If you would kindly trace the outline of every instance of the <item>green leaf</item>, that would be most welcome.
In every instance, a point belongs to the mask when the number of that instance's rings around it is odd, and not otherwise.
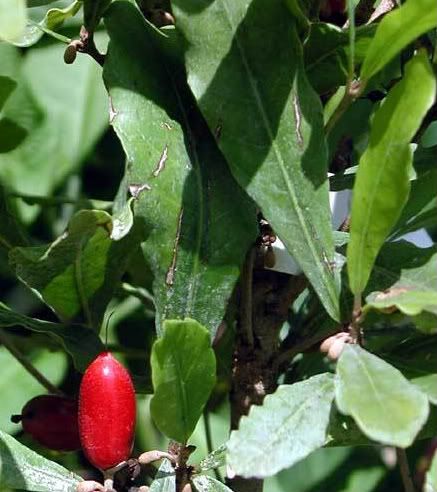
[[[437,3],[433,0],[407,0],[402,6],[392,11],[385,16],[379,24],[375,35],[370,45],[365,59],[362,66],[360,75],[361,79],[367,81],[373,76],[408,45],[421,35],[430,30],[437,25]]]
[[[411,190],[409,198],[395,227],[395,232],[393,236],[398,238],[407,233],[423,228],[431,228],[437,226],[437,169],[435,169],[435,150],[432,159],[432,167],[421,173],[415,180],[411,182]],[[415,159],[417,154],[417,149],[415,153]]]
[[[392,243],[386,243],[381,250],[377,258],[368,286],[370,291],[374,290],[383,291],[391,288],[392,289],[404,288],[412,290],[434,292],[437,284],[437,247],[420,248],[406,241],[397,241]]]
[[[237,2],[228,0],[209,1],[175,0],[173,6],[177,25],[186,39],[187,51],[185,55],[188,74],[188,81],[211,131],[217,135],[218,143],[237,181],[256,202],[288,250],[298,262],[332,317],[339,319],[338,297],[339,291],[329,263],[335,258],[328,200],[326,144],[324,138],[322,111],[320,101],[307,80],[303,64],[302,48],[292,16],[282,0]],[[264,33],[268,33],[269,40],[266,44]]]
[[[231,489],[221,482],[211,477],[204,475],[198,475],[193,478],[192,482],[196,491],[199,492],[232,492]]]
[[[227,448],[226,444],[224,444],[218,448],[210,453],[204,458],[199,462],[199,467],[202,472],[208,471],[212,469],[220,467],[224,465],[226,460],[226,456]]]
[[[357,296],[364,290],[376,257],[384,241],[399,218],[403,207],[407,201],[410,188],[409,174],[412,163],[412,153],[409,143],[419,127],[424,116],[433,103],[436,89],[436,82],[426,54],[422,52],[417,55],[406,65],[405,76],[390,92],[380,109],[376,112],[372,124],[369,145],[361,158],[355,182],[352,204],[350,238],[347,251],[349,281],[352,292]]]
[[[416,341],[410,336],[407,343],[399,341],[397,336],[395,340],[396,346],[389,350],[382,349],[382,354],[385,360],[399,369],[406,378],[428,396],[429,401],[437,406],[437,337],[426,337],[420,336]]]
[[[28,242],[20,225],[16,217],[16,213],[14,205],[6,194],[4,188],[0,185],[0,246],[8,250],[15,246],[22,245],[26,245]]]
[[[312,86],[318,93],[323,94],[327,93],[346,83],[348,71],[349,41],[349,33],[332,24],[322,23],[312,23],[309,37],[304,46],[304,59],[307,75]],[[374,25],[360,27],[356,29],[355,56],[355,63],[360,64],[364,58],[375,33],[376,26]]]
[[[11,415],[20,413],[22,408],[27,401],[36,396],[47,392],[47,390],[31,375],[26,370],[5,347],[0,347],[0,362],[2,369],[2,378],[0,382],[0,391],[2,395],[2,404],[0,410],[0,428],[4,431],[10,433],[14,433],[21,430],[21,425],[13,424],[10,419]],[[45,350],[43,351],[34,351],[26,357],[36,369],[40,371],[52,384],[56,386],[61,383],[65,375],[67,365],[66,356],[62,353],[52,353]]]
[[[154,273],[154,290],[157,313],[158,333],[163,319],[191,317],[206,325],[213,336],[222,319],[239,274],[248,247],[255,239],[257,232],[254,207],[232,178],[216,145],[196,110],[179,66],[174,64],[158,43],[166,41],[147,24],[139,10],[127,2],[117,1],[109,8],[105,21],[111,39],[104,68],[104,78],[109,91],[112,107],[112,123],[124,147],[128,160],[126,175],[127,186],[138,199],[135,204],[135,216],[140,217],[149,225],[150,236],[143,246],[144,254]],[[125,208],[124,224],[129,224],[129,210]]]
[[[99,353],[103,351],[104,347],[97,334],[92,330],[81,325],[71,326],[66,326],[61,324],[44,321],[32,318],[26,316],[12,311],[4,304],[0,303],[0,327],[9,327],[11,328],[22,327],[38,333],[43,333],[48,335],[59,343],[64,347],[66,352],[72,356],[76,369],[83,373],[90,363]]]
[[[0,110],[1,110],[5,102],[9,96],[13,91],[17,85],[16,81],[9,77],[5,76],[0,76]]]
[[[0,0],[0,40],[11,42],[20,37],[25,28],[27,16],[26,11],[26,0]]]
[[[42,6],[47,5],[51,3],[53,3],[58,0],[27,0],[27,4],[28,8],[30,8]]]
[[[169,460],[164,459],[150,487],[149,492],[174,492],[176,487],[175,478],[175,472]]]
[[[0,155],[0,177],[2,183],[18,193],[32,195],[51,195],[53,191],[68,175],[77,170],[108,124],[108,102],[101,79],[101,71],[95,62],[86,56],[80,56],[73,65],[66,66],[63,60],[64,46],[56,44],[29,51],[24,58],[23,65],[17,88],[7,101],[4,109],[9,111],[8,117],[17,123],[27,131],[28,135],[17,148]],[[38,212],[38,207],[20,203],[20,214],[26,222],[34,219]],[[19,50],[15,49],[19,57]],[[17,113],[21,116],[17,120]]]
[[[27,247],[14,248],[9,255],[11,264],[15,269],[18,277],[41,296],[44,301],[57,313],[61,320],[69,320],[84,321],[87,326],[98,330],[108,303],[127,267],[129,256],[139,244],[142,236],[135,231],[120,241],[111,241],[110,236],[112,229],[112,218],[107,212],[95,210],[82,210],[74,215],[70,222],[67,230],[63,235],[48,246]]]
[[[431,291],[423,291],[411,290],[404,288],[393,288],[387,291],[371,293],[366,299],[366,305],[363,309],[363,313],[372,308],[384,311],[392,311],[394,308],[409,316],[415,316],[420,314],[423,310],[437,315],[437,290]],[[437,332],[437,326],[434,326],[430,333]]]
[[[28,47],[38,42],[40,38],[44,35],[44,28],[51,30],[53,30],[62,25],[64,21],[73,16],[79,11],[82,5],[82,0],[75,0],[68,6],[64,8],[55,8],[48,10],[43,19],[38,23],[33,22],[32,20],[28,20],[25,30],[20,37],[14,40],[14,45],[21,47]]]
[[[17,489],[31,490],[37,492],[76,492],[77,485],[82,479],[78,476],[64,468],[58,464],[43,457],[21,444],[12,437],[0,430],[0,482],[2,486]]]
[[[215,383],[216,378],[215,373],[216,369],[215,356],[210,344],[210,336],[208,330],[194,320],[187,319],[179,321],[167,319],[164,323],[164,335],[154,343],[151,356],[152,378],[154,389],[154,394],[151,401],[151,414],[158,428],[168,437],[182,443],[187,441],[194,429]]]
[[[290,385],[282,385],[271,395],[266,396],[262,406],[252,406],[248,415],[241,418],[238,431],[232,431],[228,445],[227,463],[229,467],[238,475],[245,477],[264,477],[271,476],[283,469],[290,467],[316,449],[324,445],[327,437],[327,430],[332,400],[334,396],[333,378],[331,374],[326,373],[314,376],[307,380]]]
[[[83,0],[84,16],[84,25],[88,32],[94,32],[98,25],[103,15],[111,2],[111,0]]]
[[[412,443],[427,419],[429,412],[429,405],[426,396],[404,378],[400,372],[388,363],[358,346],[346,345],[337,364],[336,389],[336,403],[341,412],[354,418],[362,432],[371,439],[386,444],[401,447],[408,447]]]
[[[434,456],[432,460],[430,469],[427,471],[425,481],[423,492],[437,492],[437,453],[434,453]]]

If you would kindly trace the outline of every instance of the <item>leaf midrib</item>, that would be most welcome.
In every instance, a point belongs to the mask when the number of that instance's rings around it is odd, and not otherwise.
[[[288,191],[295,212],[306,242],[310,250],[318,270],[325,282],[325,287],[331,299],[332,305],[336,306],[336,296],[332,288],[330,279],[326,277],[326,271],[323,265],[311,239],[311,235],[304,219],[305,218],[298,201],[296,192],[293,185],[288,176],[283,158],[276,142],[274,138],[269,119],[266,112],[249,65],[245,52],[237,34],[237,29],[233,24],[226,0],[221,0],[226,17],[240,54],[242,63],[247,75],[255,102],[262,120],[264,127],[273,149],[285,184]]]

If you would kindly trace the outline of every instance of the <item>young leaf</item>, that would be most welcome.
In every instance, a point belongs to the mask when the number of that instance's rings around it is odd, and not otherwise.
[[[53,31],[58,27],[62,25],[64,21],[73,16],[79,11],[82,5],[82,0],[74,0],[71,4],[64,8],[57,8],[49,9],[43,19],[38,24],[29,20],[24,31],[20,37],[14,40],[14,45],[21,47],[28,47],[38,42],[44,34],[43,27]]]
[[[31,490],[37,492],[75,492],[77,485],[82,479],[78,476],[64,468],[58,464],[43,457],[21,444],[12,437],[0,430],[0,467],[1,485],[15,489]]]
[[[236,180],[256,202],[288,250],[295,258],[312,284],[330,315],[337,320],[339,316],[338,298],[339,292],[330,264],[334,257],[334,247],[330,222],[327,179],[327,157],[320,100],[312,89],[305,75],[301,45],[293,18],[282,0],[236,2],[229,0],[219,0],[214,2],[193,0],[176,0],[173,4],[177,24],[187,41],[186,61],[189,84],[212,132],[219,134],[218,143]],[[263,33],[268,33],[268,43]]]
[[[182,443],[187,442],[195,427],[215,383],[216,362],[214,353],[210,345],[210,336],[208,330],[194,320],[187,319],[180,321],[167,319],[164,323],[164,332],[162,338],[156,341],[153,347],[151,356],[152,378],[154,389],[154,394],[151,401],[151,414],[158,428],[168,437]]]
[[[367,81],[389,62],[389,61],[417,38],[437,25],[437,3],[433,0],[407,0],[402,6],[390,12],[383,18],[378,27],[375,35],[370,45],[362,66],[360,76],[361,79]]]
[[[169,460],[164,459],[158,470],[158,471],[150,487],[149,492],[174,492],[176,487],[175,478],[175,471],[171,464]]]
[[[204,475],[198,475],[193,478],[192,482],[196,491],[199,492],[232,492],[231,489],[221,482],[211,477]]]
[[[424,116],[434,101],[436,86],[435,78],[425,53],[421,52],[407,64],[404,78],[392,89],[381,107],[376,113],[372,123],[369,145],[361,158],[355,182],[351,215],[350,240],[347,251],[349,281],[352,292],[357,296],[364,290],[376,257],[384,241],[397,221],[408,198],[410,186],[409,173],[412,162],[412,152],[409,143],[420,125]]]
[[[262,406],[252,406],[249,415],[241,419],[239,429],[232,432],[227,446],[228,450],[227,459],[228,464],[235,473],[244,477],[264,477],[271,476],[283,469],[290,467],[316,449],[324,445],[326,441],[331,405],[334,395],[334,386],[332,374],[326,373],[314,376],[307,380],[290,385],[281,385],[273,394],[266,396]]]
[[[145,21],[140,11],[128,2],[116,1],[108,10],[105,21],[111,39],[104,68],[104,77],[110,95],[113,115],[112,122],[127,154],[126,180],[131,192],[137,194],[142,189],[135,204],[135,215],[142,218],[150,227],[150,235],[143,247],[146,259],[150,264],[154,274],[154,290],[157,315],[158,333],[163,319],[191,317],[206,325],[213,336],[222,319],[237,279],[247,250],[257,233],[254,207],[233,179],[213,139],[196,109],[179,66],[172,61],[159,43],[163,40]]]
[[[0,40],[11,42],[20,37],[25,28],[27,16],[26,11],[26,4],[25,0],[0,0]]]
[[[337,373],[335,381],[336,401],[338,407],[341,412],[354,418],[362,432],[371,439],[386,444],[401,447],[408,447],[412,443],[427,419],[429,411],[429,404],[426,396],[413,385],[408,382],[398,370],[378,357],[366,351],[357,345],[346,345],[337,364]]]
[[[364,312],[371,308],[377,309],[383,311],[389,311],[396,309],[409,316],[415,316],[423,312],[423,311],[437,315],[437,290],[431,291],[426,291],[410,290],[406,288],[393,288],[387,291],[371,293],[366,299],[366,305],[363,309]],[[437,317],[434,326],[431,326],[429,333],[433,333],[437,332]]]
[[[103,345],[95,331],[80,325],[72,326],[66,326],[61,324],[44,321],[28,317],[19,313],[14,312],[0,302],[0,327],[22,327],[38,333],[43,333],[48,335],[54,339],[64,347],[66,352],[72,356],[75,366],[78,371],[83,372],[94,358],[105,349]]]
[[[227,448],[226,444],[224,444],[218,448],[210,453],[204,458],[200,461],[199,466],[200,470],[203,472],[225,465]]]
[[[48,246],[14,248],[10,253],[10,262],[15,268],[20,279],[40,294],[42,298],[57,314],[63,320],[84,320],[87,326],[98,330],[106,307],[126,267],[130,255],[138,245],[142,235],[134,232],[120,241],[111,241],[112,220],[110,215],[103,211],[91,210],[81,210],[71,219],[66,233]]]
[[[425,483],[424,487],[423,492],[437,492],[437,453],[435,453],[430,467],[426,474]]]

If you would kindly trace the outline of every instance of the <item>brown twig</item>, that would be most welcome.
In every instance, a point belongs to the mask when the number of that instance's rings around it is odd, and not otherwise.
[[[396,448],[396,453],[397,459],[399,466],[403,484],[405,492],[415,492],[415,488],[413,482],[405,450],[401,448]]]
[[[92,57],[99,65],[103,67],[105,59],[105,56],[99,52],[95,44],[93,34],[92,32],[88,32],[86,28],[82,25],[80,32],[80,40],[82,44],[78,51],[85,53]]]

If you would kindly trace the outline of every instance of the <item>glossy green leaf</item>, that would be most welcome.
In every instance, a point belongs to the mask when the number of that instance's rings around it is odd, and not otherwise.
[[[231,489],[221,482],[211,477],[204,475],[198,475],[193,478],[192,483],[194,485],[194,489],[198,492],[232,492]]]
[[[437,492],[437,453],[435,453],[431,463],[431,465],[429,469],[426,474],[425,483],[424,487],[423,492]]]
[[[18,277],[41,296],[44,301],[53,309],[62,320],[83,321],[87,326],[98,330],[108,303],[122,276],[126,269],[130,254],[137,248],[141,239],[141,234],[133,233],[119,241],[111,241],[110,236],[112,229],[112,220],[110,215],[104,211],[90,210],[82,210],[71,218],[67,231],[59,238],[49,245],[23,248],[14,248],[9,255],[11,264],[15,269]]]
[[[336,402],[339,409],[342,413],[352,416],[363,433],[371,439],[386,444],[401,447],[408,447],[414,440],[426,421],[429,413],[429,404],[426,396],[406,380],[400,372],[388,363],[358,346],[346,345],[337,364],[336,387]]]
[[[349,42],[349,36],[348,32],[332,24],[322,23],[312,23],[309,37],[304,46],[304,59],[307,75],[312,86],[318,93],[324,94],[346,83],[348,70]],[[356,30],[355,49],[355,63],[358,65],[363,61],[376,30],[376,25],[370,25],[361,27]]]
[[[436,89],[435,77],[427,59],[427,55],[422,52],[417,55],[406,65],[405,76],[390,92],[380,109],[376,112],[372,124],[369,145],[361,158],[355,182],[352,204],[351,219],[350,240],[347,251],[349,281],[352,292],[357,296],[364,290],[376,257],[384,241],[399,218],[403,207],[407,201],[410,188],[409,174],[412,163],[412,153],[409,143],[420,125],[424,116],[433,103]]]
[[[301,45],[293,19],[282,0],[237,2],[228,0],[209,1],[175,0],[173,6],[177,26],[185,36],[187,49],[185,56],[188,74],[188,81],[211,131],[215,133],[220,147],[237,181],[256,202],[288,250],[298,262],[332,317],[338,319],[338,287],[330,267],[334,252],[328,201],[326,144],[324,139],[322,108],[305,75]],[[269,33],[268,43],[263,33]]]
[[[83,0],[84,16],[84,25],[89,32],[93,32],[97,27],[103,15],[111,2],[111,0]]]
[[[164,321],[164,332],[162,338],[156,341],[153,346],[151,358],[152,374],[154,393],[151,403],[151,411],[153,419],[159,429],[168,437],[182,443],[187,441],[194,429],[215,383],[216,362],[214,353],[210,345],[210,336],[208,330],[194,320],[186,319],[180,321],[170,320]]]
[[[42,27],[53,31],[58,27],[62,25],[64,21],[73,16],[79,11],[82,5],[82,0],[75,0],[68,6],[64,8],[57,8],[49,9],[42,20],[38,23],[33,22],[32,20],[28,20],[25,30],[20,37],[14,40],[14,45],[21,47],[28,47],[38,42],[44,34]]]
[[[150,235],[142,247],[154,273],[154,291],[157,314],[158,333],[163,319],[191,317],[206,325],[213,335],[222,319],[236,282],[247,250],[257,233],[254,207],[232,178],[220,153],[195,108],[179,66],[175,65],[159,44],[163,40],[145,21],[141,13],[129,2],[117,1],[109,8],[105,21],[111,39],[104,69],[104,77],[111,98],[112,122],[127,154],[126,182],[131,194],[139,197],[134,206],[136,216],[142,218],[149,225]]]
[[[24,368],[7,350],[5,347],[0,347],[0,362],[2,369],[2,378],[0,382],[0,391],[2,395],[3,402],[0,408],[0,428],[4,431],[12,434],[21,430],[21,424],[12,423],[10,419],[11,415],[20,413],[22,408],[28,400],[36,396],[47,392],[46,388],[44,387],[31,375]],[[55,386],[62,382],[67,367],[67,363],[65,355],[61,353],[53,353],[46,350],[42,351],[36,351],[30,354],[25,358],[38,370]]]
[[[262,406],[252,406],[248,416],[241,419],[238,430],[232,432],[228,444],[227,462],[229,467],[238,475],[245,477],[264,477],[271,476],[283,469],[290,467],[316,449],[324,445],[326,441],[331,405],[334,395],[334,389],[333,378],[331,374],[326,373],[314,376],[307,380],[290,385],[280,385],[274,394],[266,396]]]
[[[396,55],[417,38],[437,25],[437,3],[433,0],[407,0],[402,6],[385,15],[378,27],[375,35],[370,45],[362,66],[360,76],[364,80],[368,80],[382,68]]]
[[[83,373],[90,363],[99,353],[103,351],[104,346],[95,332],[90,329],[80,325],[73,325],[67,326],[32,318],[12,311],[4,304],[0,303],[0,327],[8,327],[12,328],[21,327],[40,333],[46,334],[62,345],[67,353],[71,355],[77,370]]]
[[[75,492],[77,484],[83,479],[58,464],[43,457],[21,444],[12,437],[0,430],[0,482],[3,487],[9,487],[15,489],[29,490],[37,492]]]
[[[175,472],[169,460],[164,459],[150,487],[149,492],[174,492],[176,487],[175,480]]]
[[[11,42],[20,37],[25,28],[27,16],[26,11],[26,0],[0,0],[0,40]]]

